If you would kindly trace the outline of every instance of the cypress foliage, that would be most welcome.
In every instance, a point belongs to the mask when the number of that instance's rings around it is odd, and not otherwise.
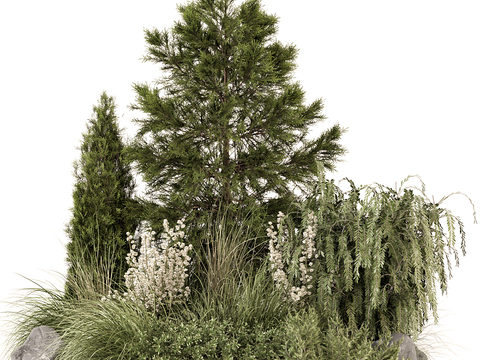
[[[334,171],[336,162],[346,151],[338,142],[344,130],[337,124],[323,132],[316,140],[306,140],[307,127],[324,120],[322,98],[309,105],[304,105],[304,92],[299,83],[290,82],[298,50],[292,45],[285,46],[272,38],[276,33],[277,17],[264,13],[258,0],[248,0],[236,8],[231,0],[199,0],[177,8],[182,16],[182,22],[176,22],[171,31],[145,30],[145,39],[148,44],[148,54],[143,60],[162,64],[162,69],[170,74],[158,80],[162,87],[151,87],[146,84],[134,84],[138,103],[130,106],[132,110],[140,110],[149,115],[147,119],[134,119],[141,127],[134,140],[125,150],[127,157],[143,175],[150,198],[138,199],[139,209],[157,233],[163,232],[161,224],[166,218],[171,224],[184,217],[191,239],[198,238],[198,230],[203,226],[209,213],[217,213],[221,203],[230,209],[231,223],[236,225],[239,221],[259,231],[265,239],[268,220],[274,221],[278,212],[287,208],[297,197],[289,187],[293,184],[298,187],[311,182],[317,169],[316,160],[321,161],[327,169]],[[239,213],[251,211],[249,218],[243,218]],[[265,198],[268,192],[276,193],[276,198]],[[303,146],[294,148],[300,142]]]
[[[75,297],[76,289],[81,277],[88,276],[92,277],[98,275],[93,273],[87,274],[78,274],[78,261],[87,269],[96,264],[105,270],[112,281],[110,285],[113,289],[121,290],[124,283],[124,275],[128,268],[126,257],[130,249],[126,237],[126,232],[134,232],[139,222],[132,217],[129,209],[133,203],[131,198],[135,185],[130,174],[130,166],[125,164],[122,153],[123,146],[120,136],[121,132],[118,128],[114,99],[103,92],[100,98],[98,105],[93,107],[93,114],[94,118],[90,119],[87,133],[83,133],[83,143],[81,147],[81,162],[74,161],[74,174],[76,181],[73,196],[74,207],[70,209],[74,215],[65,228],[65,232],[71,241],[67,245],[67,261],[69,265],[64,293],[68,297]],[[97,286],[101,286],[101,279],[90,279]],[[109,289],[97,289],[101,293]]]

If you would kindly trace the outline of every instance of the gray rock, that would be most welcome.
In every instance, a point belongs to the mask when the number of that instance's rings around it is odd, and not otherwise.
[[[388,346],[390,346],[394,343],[401,341],[404,339],[400,346],[400,350],[398,360],[405,360],[409,359],[414,360],[428,360],[427,356],[421,351],[415,345],[410,337],[404,334],[398,333],[393,333],[390,342],[389,340]],[[386,338],[382,338],[382,339],[375,341],[372,346],[376,347],[382,344],[385,339]]]
[[[24,344],[13,352],[11,356],[11,360],[54,360],[56,357],[56,353],[58,349],[63,343],[58,334],[54,330],[53,328],[46,326],[39,326],[32,330]]]
[[[417,358],[417,360],[428,360],[428,358],[426,354],[420,350],[415,346]]]

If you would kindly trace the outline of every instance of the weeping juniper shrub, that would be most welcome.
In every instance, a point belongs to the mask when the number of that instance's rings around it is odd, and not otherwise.
[[[284,245],[284,260],[291,254],[291,260],[285,262],[292,264],[287,275],[294,286],[301,286],[299,264],[301,237],[295,236],[292,230],[299,225],[304,230],[307,226],[307,213],[313,211],[319,223],[315,240],[319,257],[313,260],[313,274],[315,287],[306,301],[321,311],[338,315],[344,325],[352,332],[357,332],[360,325],[365,323],[371,340],[382,338],[388,331],[407,334],[415,341],[427,320],[427,302],[431,306],[436,325],[438,322],[434,277],[436,273],[439,278],[442,294],[447,291],[446,273],[444,267],[445,246],[454,251],[457,268],[460,264],[455,247],[455,222],[457,222],[462,239],[461,248],[465,257],[465,234],[462,221],[448,210],[438,207],[452,194],[461,194],[467,197],[472,205],[476,224],[475,208],[470,198],[464,194],[457,192],[444,197],[437,203],[430,202],[426,195],[423,180],[421,190],[416,187],[408,187],[401,193],[403,185],[413,176],[406,177],[398,191],[381,185],[356,187],[351,180],[347,179],[352,189],[345,193],[331,180],[326,180],[323,167],[319,162],[319,180],[309,197],[302,203],[291,204],[296,208],[283,220],[288,230],[289,238]],[[448,236],[443,231],[441,219],[446,219]],[[451,279],[451,266],[448,256],[446,258]],[[420,191],[423,196],[415,195],[412,189]],[[366,190],[364,198],[359,195],[362,190]]]

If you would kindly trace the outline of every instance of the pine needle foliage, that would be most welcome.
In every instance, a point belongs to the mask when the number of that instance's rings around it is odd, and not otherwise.
[[[154,87],[144,84],[134,84],[138,102],[129,108],[149,114],[147,119],[134,119],[141,127],[134,140],[125,150],[128,158],[142,174],[147,186],[147,198],[138,199],[138,213],[150,222],[153,230],[159,233],[164,218],[174,223],[179,218],[187,217],[185,223],[198,229],[190,231],[198,238],[200,227],[205,226],[208,213],[217,214],[220,202],[235,207],[228,216],[232,224],[240,221],[236,214],[242,208],[257,208],[250,218],[241,220],[253,227],[266,229],[268,220],[274,220],[279,210],[284,210],[296,197],[288,186],[292,184],[299,186],[311,182],[316,170],[316,160],[320,160],[326,168],[333,171],[335,163],[346,151],[338,142],[344,130],[335,125],[313,140],[306,140],[307,127],[324,120],[322,98],[309,105],[304,105],[304,93],[299,83],[290,82],[298,51],[294,45],[283,45],[274,39],[278,17],[264,13],[258,0],[249,0],[236,7],[233,0],[199,0],[177,7],[182,17],[170,30],[145,30],[145,39],[148,45],[148,54],[143,60],[161,64],[161,69],[168,74],[159,79]],[[265,200],[268,192],[275,192],[279,198]],[[257,213],[266,211],[266,221]],[[300,142],[302,146],[297,149],[293,148]]]
[[[465,234],[462,221],[447,209],[439,208],[443,201],[453,194],[462,194],[471,201],[475,223],[476,221],[475,207],[469,197],[461,193],[453,193],[443,198],[437,203],[430,201],[426,195],[423,180],[421,190],[414,186],[402,187],[412,176],[406,177],[398,191],[378,184],[356,187],[352,181],[346,178],[352,189],[345,193],[331,180],[326,180],[320,163],[319,181],[312,190],[311,195],[302,203],[293,204],[297,209],[284,219],[288,232],[281,238],[285,240],[284,258],[289,269],[288,276],[293,286],[300,286],[299,251],[292,251],[302,245],[302,238],[293,231],[299,224],[301,229],[307,229],[307,212],[313,211],[318,220],[318,229],[315,240],[319,257],[313,260],[313,273],[316,290],[306,297],[308,303],[329,314],[337,314],[350,331],[356,332],[361,324],[365,324],[373,341],[382,337],[389,331],[407,334],[415,341],[427,321],[427,302],[431,306],[436,325],[438,321],[435,279],[439,280],[442,293],[447,293],[447,283],[444,256],[448,264],[449,278],[452,278],[450,261],[445,252],[446,248],[454,251],[457,268],[459,263],[455,242],[455,222],[461,235],[461,249],[465,257]],[[448,233],[444,233],[441,220],[446,220]],[[420,191],[422,196],[414,194],[413,189]],[[365,192],[364,198],[359,195],[361,191]]]
[[[139,224],[130,215],[128,208],[135,187],[129,166],[124,162],[123,147],[115,113],[116,106],[113,98],[102,92],[98,105],[93,107],[93,118],[89,120],[88,130],[83,135],[80,162],[74,161],[74,174],[76,181],[73,196],[74,207],[70,209],[74,215],[65,228],[65,232],[71,241],[67,245],[67,261],[69,265],[65,291],[65,296],[75,298],[78,291],[77,284],[81,283],[79,277],[93,276],[93,272],[78,273],[77,269],[86,269],[93,266],[102,268],[108,274],[104,277],[110,279],[108,286],[104,286],[103,279],[92,279],[91,283],[103,287],[91,290],[101,294],[111,289],[124,290],[124,275],[128,268],[126,260],[130,247],[126,239],[126,232],[133,232]]]

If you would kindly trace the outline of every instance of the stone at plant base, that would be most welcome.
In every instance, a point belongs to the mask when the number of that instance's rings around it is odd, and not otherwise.
[[[410,337],[404,334],[398,333],[393,333],[390,342],[389,340],[388,346],[390,346],[394,343],[401,341],[404,339],[400,346],[400,350],[398,360],[405,360],[410,358],[412,360],[428,360],[427,356],[421,351],[415,345]],[[385,339],[383,338],[374,342],[372,346],[376,347],[383,343]]]
[[[32,330],[24,344],[13,352],[11,356],[11,360],[54,360],[56,357],[56,350],[62,345],[62,341],[57,333],[51,327],[45,326],[39,326]]]
[[[424,353],[415,346],[417,358],[417,360],[428,360],[428,358],[425,353]]]

